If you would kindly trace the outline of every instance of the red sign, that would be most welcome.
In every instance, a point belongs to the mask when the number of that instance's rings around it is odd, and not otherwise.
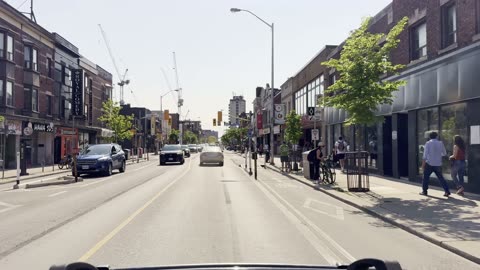
[[[257,114],[257,129],[262,129],[263,127],[263,116],[261,111],[258,111]]]

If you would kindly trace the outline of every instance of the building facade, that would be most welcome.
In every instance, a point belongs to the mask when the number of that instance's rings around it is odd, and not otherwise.
[[[397,178],[404,177],[412,181],[419,181],[422,174],[421,164],[424,146],[430,132],[436,131],[446,146],[448,155],[452,155],[453,135],[460,135],[467,144],[467,170],[466,185],[469,190],[480,191],[480,180],[477,176],[480,169],[480,143],[477,135],[480,128],[480,92],[478,88],[480,78],[477,74],[480,66],[480,1],[470,0],[413,1],[395,0],[375,17],[370,27],[370,32],[385,33],[406,15],[409,19],[408,26],[400,35],[401,41],[397,49],[391,52],[392,63],[406,65],[405,69],[399,75],[383,78],[387,80],[403,80],[407,83],[396,92],[393,104],[379,106],[377,113],[385,118],[383,122],[373,126],[347,126],[343,124],[347,116],[343,111],[331,108],[325,110],[328,138],[328,143],[331,147],[337,137],[343,135],[349,143],[351,150],[365,150],[378,153],[377,158],[369,163],[371,169],[381,174]],[[445,160],[443,170],[446,179],[451,181],[449,161]]]
[[[233,96],[233,97],[229,102],[229,124],[232,125],[239,125],[240,122],[238,118],[237,118],[241,113],[245,113],[246,111],[246,102],[243,97],[244,96]]]
[[[90,63],[89,67],[81,65],[79,49],[56,33],[51,33],[26,17],[4,1],[0,1],[0,113],[5,119],[1,126],[0,145],[2,162],[6,169],[16,167],[16,153],[20,152],[22,174],[27,174],[26,169],[30,167],[51,164],[60,160],[63,155],[75,153],[85,144],[98,142],[98,136],[102,134],[101,123],[95,120],[100,116],[100,110],[94,110],[94,100],[98,103],[111,97],[102,95],[96,87],[87,87],[87,82],[84,82],[84,75],[93,72],[90,83],[102,86],[107,92],[111,92],[112,79],[110,74],[102,69],[103,78],[98,76],[99,67]],[[79,128],[84,129],[87,135],[80,138]]]

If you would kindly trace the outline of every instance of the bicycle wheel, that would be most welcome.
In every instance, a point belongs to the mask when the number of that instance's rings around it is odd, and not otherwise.
[[[329,168],[328,170],[329,176],[329,184],[334,184],[336,180],[336,174],[334,169]]]

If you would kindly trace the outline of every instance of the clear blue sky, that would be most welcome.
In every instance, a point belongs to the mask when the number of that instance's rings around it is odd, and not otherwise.
[[[119,82],[97,25],[101,24],[106,32],[120,71],[129,69],[128,77],[132,82],[125,94],[127,103],[156,110],[160,108],[160,93],[165,93],[169,88],[162,73],[163,68],[171,85],[175,89],[172,52],[176,51],[180,85],[183,89],[184,101],[183,113],[190,111],[187,117],[193,120],[202,120],[202,128],[210,128],[217,111],[223,109],[227,112],[229,100],[233,93],[244,95],[247,101],[247,110],[251,110],[256,86],[263,86],[270,81],[270,29],[248,13],[231,13],[229,8],[234,7],[250,10],[268,22],[275,22],[276,69],[274,86],[279,87],[287,78],[293,75],[317,53],[325,44],[337,44],[343,41],[351,30],[358,27],[363,17],[374,15],[388,4],[391,0],[255,0],[169,0],[138,0],[132,1],[112,0],[35,0],[36,21],[48,30],[59,33],[80,49],[81,54],[114,74],[114,82]],[[176,112],[175,95],[171,94],[164,98],[163,108]],[[6,0],[16,8],[24,2],[20,10],[25,11],[29,9],[29,0]]]

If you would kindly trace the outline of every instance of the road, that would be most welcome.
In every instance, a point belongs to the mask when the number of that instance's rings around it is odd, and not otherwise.
[[[52,264],[82,260],[98,265],[108,264],[113,267],[148,266],[172,264],[233,262],[311,264],[332,265],[336,263],[348,263],[356,259],[370,257],[399,261],[403,267],[410,269],[467,269],[479,269],[478,265],[344,204],[324,194],[270,170],[259,168],[259,181],[255,181],[239,166],[244,162],[238,155],[225,152],[225,166],[199,167],[198,154],[193,154],[184,165],[158,166],[158,160],[128,166],[126,173],[105,177],[91,177],[80,183],[64,186],[0,192],[0,269],[47,269]]]

